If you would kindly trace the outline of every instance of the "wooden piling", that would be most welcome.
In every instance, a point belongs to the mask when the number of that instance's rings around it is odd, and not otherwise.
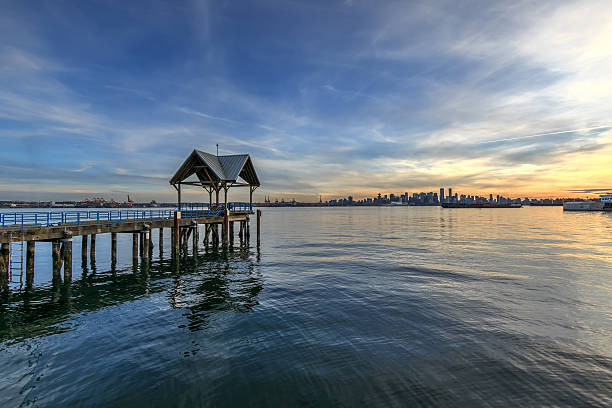
[[[9,281],[9,243],[2,243],[0,249],[0,290],[7,289]]]
[[[154,249],[153,238],[152,233],[153,233],[152,229],[148,228],[148,250],[149,248],[148,258],[151,259],[153,258],[153,247]]]
[[[192,226],[190,226],[186,228],[183,228],[182,233],[182,247],[183,247],[186,252],[187,250],[189,239],[193,231],[193,230]]]
[[[133,261],[137,262],[138,260],[138,233],[135,232],[131,235],[133,236],[132,251],[132,257]]]
[[[233,247],[234,239],[234,221],[230,221],[229,226],[229,239],[230,245],[232,245]]]
[[[72,238],[67,238],[62,240],[62,253],[64,265],[63,264],[64,274],[64,282],[70,282],[72,278]]]
[[[34,271],[35,249],[35,241],[27,241],[26,256],[26,287],[30,288],[33,286],[34,276]]]
[[[111,236],[111,264],[116,264],[117,258],[117,233],[112,231]]]
[[[209,242],[210,227],[209,224],[205,224],[205,234],[203,242],[205,246],[208,246]]]
[[[88,237],[87,235],[83,235],[82,237],[82,241],[81,250],[82,261],[85,262],[87,261],[88,239]]]
[[[52,249],[53,271],[53,282],[61,282],[61,273],[62,259],[60,255],[61,254],[60,247],[60,240],[52,240]]]
[[[257,215],[257,232],[256,230],[257,238],[257,247],[261,246],[260,245],[260,238],[261,220],[261,211],[259,208],[256,213]]]
[[[90,258],[93,263],[95,261],[96,243],[96,234],[91,234],[90,254]]]
[[[174,247],[173,249],[178,253],[180,249],[180,226],[181,212],[179,211],[175,211],[174,214]]]
[[[144,256],[144,243],[145,239],[143,231],[140,231],[139,236],[140,239],[139,244],[139,254],[141,258],[141,260]]]
[[[149,230],[146,230],[141,233],[143,243],[142,244],[142,252],[141,257],[145,259],[149,259],[149,248],[150,234]]]
[[[198,244],[198,228],[197,224],[196,224],[192,226],[193,231],[192,234],[192,251],[193,255],[196,255],[197,254]]]
[[[224,211],[224,245],[229,246],[229,209],[227,209],[227,204],[226,207]]]
[[[159,228],[159,242],[160,254],[162,253],[163,243],[163,228]]]

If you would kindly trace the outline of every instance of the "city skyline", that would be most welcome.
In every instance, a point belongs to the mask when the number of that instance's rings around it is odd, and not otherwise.
[[[366,195],[361,196],[348,194],[320,194],[316,200],[296,200],[295,196],[288,197],[271,195],[262,193],[254,193],[253,198],[254,203],[287,203],[291,202],[307,204],[323,203],[328,204],[334,202],[353,199],[354,203],[383,198],[384,204],[393,201],[403,201],[405,196],[413,197],[419,195],[426,195],[436,199],[435,203],[447,202],[439,197],[447,197],[451,194],[456,197],[477,197],[488,198],[497,197],[525,200],[555,200],[578,199],[596,199],[605,194],[612,194],[612,189],[598,189],[586,191],[570,192],[568,194],[556,196],[552,195],[532,195],[520,194],[512,196],[501,193],[488,193],[459,191],[453,187],[441,188],[437,191],[427,191],[396,193],[401,190],[396,188],[394,193],[388,192],[375,194],[370,196]],[[172,196],[167,201],[156,199],[131,200],[128,193],[127,200],[111,196],[107,197],[97,196],[79,196],[73,199],[64,198],[36,199],[32,200],[24,199],[0,199],[0,208],[3,204],[16,203],[26,203],[30,204],[39,203],[47,205],[55,203],[89,203],[97,201],[123,205],[130,201],[140,206],[150,204],[170,205],[176,201],[176,196]],[[201,194],[183,194],[191,199],[184,202],[205,203],[208,198]],[[233,198],[229,201],[240,201]],[[444,189],[444,195],[440,194]]]
[[[311,201],[334,195],[368,196],[400,186],[402,190],[433,190],[444,184],[466,191],[494,191],[513,196],[586,196],[592,190],[611,188],[612,126],[608,109],[612,94],[612,4],[606,1],[532,2],[494,3],[474,0],[455,8],[442,1],[422,3],[340,1],[332,2],[297,1],[289,3],[267,0],[248,5],[202,1],[170,2],[4,2],[0,24],[0,199],[51,200],[102,196],[123,200],[127,194],[140,201],[170,201],[174,193],[167,181],[193,147],[223,154],[250,153],[264,185],[257,194]],[[187,191],[187,200],[198,200],[197,191]],[[237,192],[233,198],[243,200],[245,192]]]
[[[428,191],[396,193],[379,193],[372,197],[354,197],[352,196],[333,198],[324,202],[320,196],[320,202],[333,205],[363,205],[377,205],[394,204],[435,205],[443,203],[455,203],[469,201],[475,202],[494,203],[519,201],[525,203],[532,201],[543,201],[547,200],[552,201],[562,202],[562,200],[574,198],[569,196],[563,197],[544,197],[514,196],[512,197],[497,193],[489,193],[485,194],[466,191],[458,191],[452,187],[446,188],[442,187],[437,191]],[[588,197],[591,198],[598,198],[600,194]],[[273,201],[268,198],[268,203]],[[607,193],[602,191],[601,194]]]

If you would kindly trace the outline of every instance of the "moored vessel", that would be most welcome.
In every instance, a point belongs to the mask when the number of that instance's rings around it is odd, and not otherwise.
[[[605,194],[607,195],[602,195],[601,194],[600,199],[603,205],[603,210],[608,212],[612,212],[612,194]]]
[[[600,201],[589,200],[585,201],[577,201],[565,202],[563,205],[563,211],[600,211],[604,210],[604,203]]]

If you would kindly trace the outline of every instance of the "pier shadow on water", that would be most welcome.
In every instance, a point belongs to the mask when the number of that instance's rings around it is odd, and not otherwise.
[[[264,287],[260,272],[258,256],[245,246],[226,250],[207,249],[203,251],[153,260],[140,260],[130,266],[118,267],[114,263],[109,270],[99,271],[94,260],[81,262],[81,278],[68,282],[55,279],[48,283],[7,293],[0,300],[0,342],[7,346],[29,339],[67,332],[73,328],[75,317],[116,305],[137,301],[142,298],[166,293],[165,299],[172,308],[183,309],[187,323],[178,326],[194,332],[206,328],[208,319],[216,313],[224,311],[249,312],[257,303],[257,296]]]

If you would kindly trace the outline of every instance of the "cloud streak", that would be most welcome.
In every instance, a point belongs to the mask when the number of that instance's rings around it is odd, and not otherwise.
[[[35,9],[16,3],[7,5],[0,19],[0,133],[5,146],[1,153],[0,196],[27,197],[41,191],[63,193],[58,177],[64,178],[72,191],[135,191],[144,199],[174,199],[166,181],[193,147],[213,151],[218,142],[222,153],[251,153],[265,185],[256,193],[317,199],[319,194],[356,196],[381,192],[427,190],[449,185],[482,193],[551,194],[567,191],[586,192],[584,186],[605,186],[612,175],[608,162],[612,149],[609,102],[612,98],[612,6],[607,1],[533,2],[494,3],[470,0],[458,8],[453,2],[382,2],[375,8],[360,2],[315,4],[303,1],[280,4],[272,0],[246,6],[208,2],[139,4],[131,3],[120,12],[110,4],[88,4],[82,7],[54,2]]]

